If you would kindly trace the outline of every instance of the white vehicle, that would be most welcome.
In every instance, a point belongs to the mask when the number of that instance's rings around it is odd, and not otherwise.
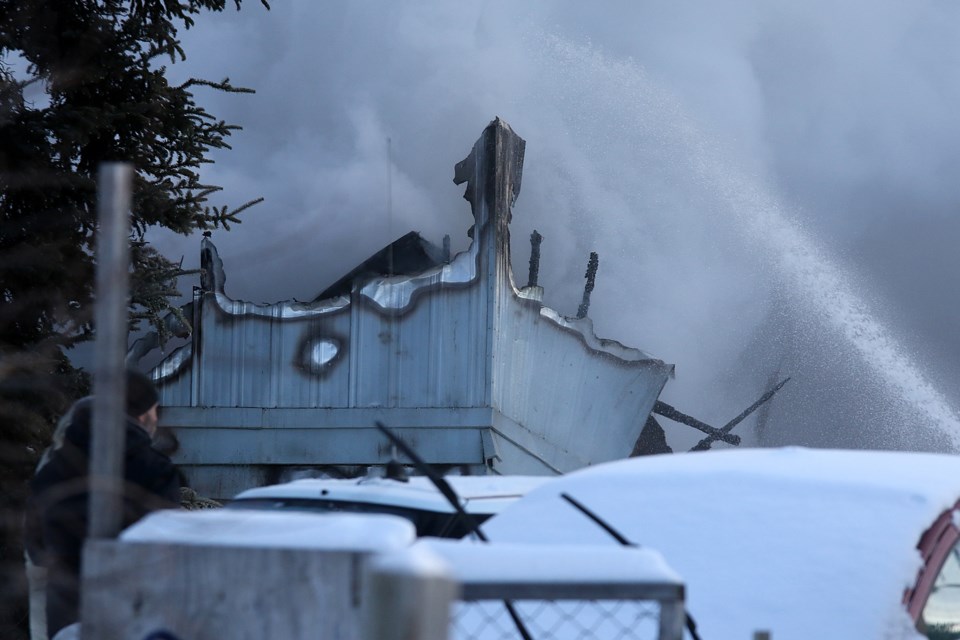
[[[618,544],[611,535],[561,497],[564,493],[575,499],[631,542],[660,552],[687,585],[687,611],[695,618],[702,638],[751,638],[756,630],[768,630],[776,640],[899,640],[921,638],[944,640],[960,637],[960,456],[897,452],[815,450],[786,448],[661,455],[602,464],[566,475],[534,491],[486,523],[484,533],[494,542],[565,544]]]
[[[320,512],[375,513],[399,515],[414,523],[418,536],[460,538],[469,533],[470,527],[458,517],[453,507],[426,477],[414,476],[405,481],[374,477],[351,479],[305,479],[247,490],[239,494],[226,507],[231,509],[290,510]],[[446,476],[446,480],[460,498],[462,507],[479,524],[552,478],[532,476]]]

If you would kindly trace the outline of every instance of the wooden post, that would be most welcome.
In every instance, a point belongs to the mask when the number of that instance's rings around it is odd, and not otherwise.
[[[121,526],[123,457],[125,433],[125,407],[126,383],[124,357],[127,345],[128,326],[127,321],[128,292],[130,210],[132,189],[132,166],[122,163],[107,163],[100,166],[98,181],[98,203],[99,231],[97,240],[96,305],[95,313],[96,347],[94,359],[94,389],[90,465],[90,491],[88,537],[93,538],[112,538],[118,534]]]
[[[414,548],[374,558],[367,576],[363,620],[363,640],[447,640],[449,636],[451,603],[459,596],[459,585],[451,576],[443,560],[425,549]]]

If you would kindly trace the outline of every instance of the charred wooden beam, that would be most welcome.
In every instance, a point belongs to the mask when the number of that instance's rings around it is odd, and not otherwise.
[[[740,436],[724,432],[720,430],[681,412],[672,406],[659,400],[654,405],[653,412],[657,414],[672,420],[692,427],[725,442],[735,446],[739,445],[741,440]]]
[[[759,446],[763,446],[766,439],[766,430],[771,404],[763,404],[757,411],[756,425],[755,429]],[[774,387],[776,382],[780,377],[781,367],[777,367],[776,371],[772,372],[768,378],[766,386],[769,389]]]
[[[577,318],[580,319],[587,317],[588,310],[590,302],[590,296],[594,288],[596,275],[598,267],[598,254],[591,251],[585,276],[586,280],[582,301],[577,312]]]
[[[540,257],[540,248],[543,237],[535,229],[530,236],[531,248],[531,253],[529,263],[528,287],[538,286],[538,280]]]
[[[771,389],[766,392],[755,402],[742,412],[719,430],[726,434],[747,417],[776,394],[791,378],[787,377]],[[710,434],[708,437],[701,440],[691,451],[700,451],[709,449],[711,445],[717,438]]]

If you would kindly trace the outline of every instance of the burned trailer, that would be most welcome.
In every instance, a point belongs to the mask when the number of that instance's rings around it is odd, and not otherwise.
[[[388,464],[396,453],[374,426],[377,420],[387,425],[432,465],[458,467],[475,474],[556,474],[629,455],[674,367],[643,352],[596,336],[589,317],[567,318],[542,304],[543,291],[534,281],[518,289],[511,266],[509,226],[512,206],[520,191],[525,142],[498,118],[485,129],[469,156],[455,167],[455,183],[464,184],[475,221],[470,248],[454,256],[408,234],[384,250],[401,257],[411,272],[383,275],[383,251],[353,270],[318,300],[260,305],[229,298],[224,290],[225,271],[211,238],[202,239],[202,279],[187,310],[194,328],[188,342],[159,363],[151,372],[160,389],[164,425],[174,428],[181,445],[174,457],[195,489],[208,496],[229,497],[243,489],[279,481],[295,470],[350,475]]]

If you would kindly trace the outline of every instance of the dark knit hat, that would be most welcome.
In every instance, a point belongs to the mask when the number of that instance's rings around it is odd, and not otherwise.
[[[133,417],[139,416],[146,412],[159,401],[159,393],[150,378],[142,373],[128,369],[126,379],[126,408],[127,414]]]

